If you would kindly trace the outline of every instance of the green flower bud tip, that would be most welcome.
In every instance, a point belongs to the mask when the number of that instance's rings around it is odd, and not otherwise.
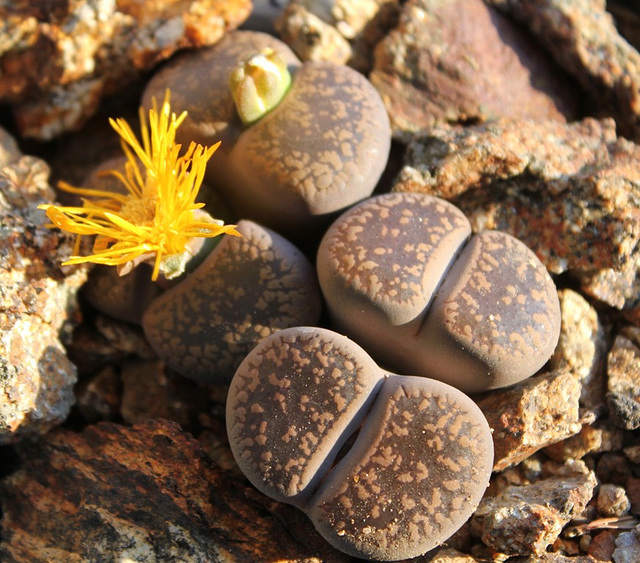
[[[271,48],[266,48],[261,51],[252,55],[240,63],[230,76],[230,89],[239,115],[244,125],[249,125],[260,119],[278,104],[290,87],[291,77],[284,60],[280,54]]]

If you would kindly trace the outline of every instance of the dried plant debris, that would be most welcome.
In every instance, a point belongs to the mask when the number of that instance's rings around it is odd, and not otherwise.
[[[73,401],[73,386],[76,381],[76,370],[66,355],[60,338],[68,338],[77,312],[76,293],[86,279],[86,271],[77,268],[64,272],[59,270],[59,260],[71,250],[72,242],[68,236],[45,228],[46,218],[37,208],[39,204],[52,202],[54,195],[48,183],[49,169],[45,162],[34,157],[25,156],[0,167],[0,299],[0,434],[0,444],[11,442],[23,437],[43,434],[66,419]]]
[[[621,135],[640,142],[640,53],[619,34],[612,17],[607,11],[607,3],[603,0],[579,0],[568,2],[564,0],[488,0],[488,4],[492,5],[516,19],[535,36],[562,68],[576,79],[592,102],[592,106],[597,115],[611,115],[616,121]]]
[[[521,29],[493,8],[487,6],[480,0],[410,0],[403,4],[398,26],[379,43],[375,51],[374,66],[370,74],[371,81],[381,94],[389,112],[395,137],[405,140],[438,124],[481,122],[501,117],[563,120],[575,117],[577,95],[572,83],[561,74],[547,54]]]
[[[21,467],[2,486],[2,536],[4,541],[0,546],[0,560],[19,563],[38,561],[98,561],[107,556],[121,561],[172,560],[195,562],[288,560],[293,561],[310,561],[306,555],[312,549],[322,560],[347,561],[321,539],[310,524],[300,519],[294,528],[285,528],[287,508],[261,497],[244,483],[230,477],[213,465],[194,438],[168,421],[151,421],[130,427],[104,423],[89,427],[79,434],[67,431],[55,431],[46,442],[24,447]]]
[[[497,229],[510,233],[532,248],[551,272],[557,274],[567,271],[578,277],[585,292],[609,304],[632,314],[640,305],[640,286],[637,282],[640,247],[640,170],[637,165],[640,155],[640,146],[616,136],[613,121],[587,119],[573,124],[505,120],[463,129],[440,127],[414,142],[409,149],[406,162],[393,187],[395,191],[423,192],[452,199],[469,217],[474,231]]]
[[[215,44],[230,29],[239,26],[249,15],[251,4],[248,0],[230,0],[211,2],[205,0],[117,1],[80,0],[76,2],[56,3],[54,10],[44,1],[3,3],[0,9],[0,100],[12,105],[21,135],[43,139],[50,139],[66,131],[77,129],[95,112],[102,96],[119,91],[143,73],[178,50]]]

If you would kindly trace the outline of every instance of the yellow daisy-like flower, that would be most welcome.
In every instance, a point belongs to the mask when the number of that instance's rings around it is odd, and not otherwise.
[[[195,201],[202,183],[207,163],[220,143],[207,148],[192,142],[185,154],[180,155],[181,145],[175,143],[176,131],[187,115],[185,110],[178,117],[170,108],[170,96],[168,91],[159,112],[154,100],[147,125],[142,106],[140,110],[141,143],[124,119],[110,119],[110,124],[120,136],[122,148],[127,158],[124,174],[114,169],[107,172],[120,180],[126,188],[125,194],[88,188],[77,188],[60,181],[59,188],[83,196],[83,206],[71,206],[41,205],[53,226],[78,235],[73,254],[63,265],[91,262],[118,266],[123,274],[133,266],[143,261],[154,262],[152,279],[156,280],[161,271],[168,278],[182,273],[175,263],[182,263],[189,252],[188,243],[198,237],[215,237],[222,234],[241,236],[235,227],[210,218],[205,212],[199,210],[205,205]],[[78,257],[81,235],[95,235],[92,255]]]

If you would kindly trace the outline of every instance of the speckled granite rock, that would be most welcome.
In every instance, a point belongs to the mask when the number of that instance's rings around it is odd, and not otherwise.
[[[622,135],[640,141],[640,54],[618,32],[604,0],[488,0],[487,3],[497,7],[518,20],[546,47],[557,62],[581,84],[586,95],[592,99],[593,107],[602,115],[610,115],[615,118]]]
[[[72,248],[72,238],[46,228],[46,216],[36,206],[53,201],[54,194],[48,183],[49,169],[43,161],[34,157],[25,156],[0,168],[0,304],[0,422],[0,444],[14,441],[20,438],[44,433],[65,419],[74,400],[72,387],[76,381],[76,369],[66,355],[60,338],[69,336],[72,322],[77,313],[76,292],[87,277],[84,268],[61,271],[59,264]]]
[[[7,563],[31,563],[35,561],[96,561],[103,560],[212,562],[217,561],[347,561],[327,545],[311,526],[286,507],[268,500],[241,481],[231,477],[211,463],[197,442],[173,423],[157,420],[128,428],[108,423],[91,426],[79,434],[56,430],[47,442],[26,447],[22,452],[22,466],[2,484],[2,535],[5,542],[0,545],[0,559]]]
[[[580,279],[583,291],[632,315],[640,306],[639,261],[640,257],[640,170],[637,165],[640,154],[640,146],[616,136],[613,121],[585,120],[567,125],[549,121],[540,123],[520,120],[508,120],[462,129],[439,127],[411,144],[405,164],[392,188],[396,191],[413,191],[438,195],[454,201],[468,216],[474,230],[499,229],[514,235],[532,248],[551,272],[557,274],[569,270]]]
[[[104,94],[116,92],[157,63],[167,58],[177,50],[215,44],[227,30],[235,28],[247,18],[251,7],[250,0],[229,0],[214,2],[206,0],[166,0],[149,2],[132,0],[80,0],[73,2],[51,4],[43,1],[3,3],[0,11],[0,100],[12,104],[21,135],[47,139],[81,126],[96,109]]]
[[[597,482],[594,474],[583,465],[574,464],[567,467],[565,474],[547,478],[529,485],[508,487],[496,497],[485,497],[472,518],[472,528],[477,535],[482,537],[483,542],[500,553],[510,555],[542,555],[546,550],[558,537],[563,527],[573,518],[581,516],[587,504],[591,499]]]
[[[575,92],[572,84],[560,74],[547,54],[516,26],[496,10],[487,6],[480,0],[410,0],[403,4],[398,26],[376,46],[370,79],[383,97],[391,118],[394,135],[402,140],[440,123],[461,123],[480,122],[501,117],[562,120],[575,114]]]
[[[539,449],[578,433],[581,427],[578,408],[580,392],[580,383],[570,372],[558,371],[535,376],[516,386],[505,390],[497,390],[479,397],[477,403],[485,415],[493,432],[495,456],[494,461],[494,471],[500,471],[525,459]]]

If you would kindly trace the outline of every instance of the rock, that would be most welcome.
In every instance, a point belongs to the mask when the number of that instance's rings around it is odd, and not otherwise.
[[[580,384],[570,372],[559,371],[537,375],[514,387],[485,394],[478,398],[477,403],[486,416],[493,433],[495,456],[493,471],[500,471],[525,459],[539,449],[578,433],[581,428],[578,410],[579,406]]]
[[[373,60],[373,48],[396,22],[400,9],[398,0],[335,0],[328,2],[319,2],[312,0],[292,0],[275,22],[275,27],[281,39],[291,47],[301,60],[326,60],[340,64],[347,64],[364,73],[369,73]]]
[[[614,532],[607,530],[605,530],[594,536],[588,547],[588,554],[598,561],[608,562],[612,561],[612,556],[615,549],[615,542],[616,536]]]
[[[573,518],[580,516],[591,499],[596,483],[595,474],[586,469],[549,478],[527,485],[509,487],[496,497],[485,497],[472,518],[472,530],[480,537],[484,543],[501,553],[509,555],[543,555],[546,550],[558,537],[563,527]]]
[[[3,167],[16,161],[22,154],[15,140],[7,131],[0,127],[0,166]]]
[[[640,527],[636,527],[634,530],[622,533],[616,538],[616,548],[613,554],[613,559],[614,563],[635,563],[640,560]]]
[[[640,156],[640,146],[615,136],[613,122],[588,120],[566,125],[552,122],[536,123],[522,120],[502,121],[463,129],[437,128],[410,146],[406,163],[392,190],[422,192],[450,199],[468,215],[474,231],[496,229],[508,232],[532,248],[551,272],[557,274],[570,270],[579,274],[591,275],[595,271],[606,269],[619,270],[638,259],[640,252],[640,172],[636,164]],[[628,284],[625,290],[640,299],[640,284]],[[607,300],[613,306],[621,305]]]
[[[589,454],[596,454],[621,449],[623,442],[623,435],[622,430],[615,428],[610,428],[604,425],[596,427],[589,424],[584,424],[578,434],[544,448],[544,453],[551,458],[557,461],[566,461],[570,459],[580,459]]]
[[[604,377],[604,367],[607,350],[607,342],[604,329],[596,311],[580,294],[570,289],[562,289],[558,291],[560,303],[562,322],[559,341],[549,364],[550,369],[556,370],[563,369],[569,371],[575,375],[581,384],[580,405],[594,410],[604,403],[605,384]]]
[[[47,216],[36,206],[53,201],[54,194],[48,183],[49,169],[43,161],[34,157],[25,156],[0,168],[0,312],[0,410],[0,444],[16,441],[22,437],[43,434],[66,418],[74,401],[73,388],[76,381],[76,369],[67,356],[61,339],[68,338],[77,314],[76,292],[87,277],[84,268],[60,269],[59,263],[71,252],[73,238],[46,228]]]
[[[24,447],[21,468],[2,483],[2,534],[4,543],[0,544],[0,559],[9,563],[40,561],[97,561],[106,558],[122,561],[250,561],[281,560],[306,562],[327,560],[341,562],[347,560],[324,543],[309,524],[286,507],[267,500],[241,481],[218,469],[209,459],[196,441],[171,422],[156,420],[129,428],[109,423],[94,425],[77,434],[69,431],[54,431],[46,442]]]
[[[122,393],[121,408],[121,415],[125,423],[132,425],[148,420],[162,418],[178,423],[183,430],[191,430],[195,428],[199,414],[207,410],[208,402],[207,392],[196,384],[167,369],[161,361],[153,361],[129,360],[121,366]]]
[[[608,357],[607,368],[608,382],[607,391],[607,402],[615,424],[621,428],[628,430],[640,429],[640,347],[624,336],[618,335],[615,340]],[[640,329],[636,330],[640,333]]]
[[[626,488],[627,495],[629,499],[631,506],[630,510],[633,515],[640,516],[640,478],[629,476],[625,484]]]
[[[615,117],[621,135],[640,142],[640,55],[618,32],[604,0],[580,0],[569,2],[562,0],[489,0],[489,3],[515,18],[535,36],[548,50],[562,68],[576,79],[599,112]]]
[[[597,497],[597,507],[600,514],[606,517],[621,516],[627,513],[630,508],[630,502],[623,487],[611,484],[604,484],[600,486]]]
[[[478,0],[460,0],[456,2],[437,0],[411,0],[403,4],[398,26],[376,46],[370,79],[383,98],[391,118],[394,137],[405,140],[438,124],[483,122],[501,117],[563,120],[574,117],[576,93],[570,83],[558,73],[554,63],[525,33],[497,11]]]
[[[76,388],[76,405],[80,414],[84,420],[90,423],[101,421],[114,421],[120,417],[120,409],[122,390],[122,383],[115,365],[107,365],[92,376],[80,381]]]
[[[11,104],[22,135],[46,140],[79,127],[95,112],[102,96],[121,90],[134,79],[178,50],[215,44],[229,29],[237,27],[247,18],[252,4],[247,0],[229,0],[214,3],[203,0],[166,0],[150,2],[131,0],[79,0],[75,2],[57,3],[53,10],[47,2],[10,3],[0,9],[2,28],[0,34],[0,101]]]

